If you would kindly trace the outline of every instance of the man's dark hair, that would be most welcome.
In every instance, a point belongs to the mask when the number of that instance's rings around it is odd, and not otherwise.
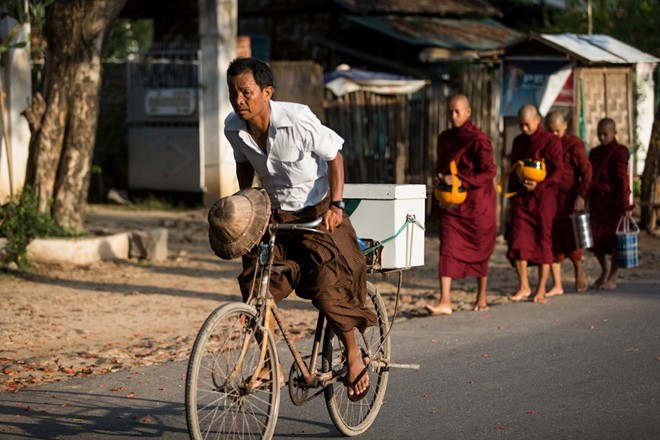
[[[237,58],[230,62],[227,72],[227,78],[233,77],[247,72],[251,72],[257,85],[263,90],[265,87],[269,86],[273,87],[274,83],[272,71],[268,64],[256,58],[247,57],[245,58]]]

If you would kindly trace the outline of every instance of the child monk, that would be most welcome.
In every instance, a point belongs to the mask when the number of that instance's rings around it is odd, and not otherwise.
[[[557,201],[557,210],[553,224],[552,233],[553,262],[551,266],[551,273],[553,280],[553,287],[547,292],[546,297],[564,294],[561,278],[561,264],[567,256],[573,264],[575,274],[575,288],[577,292],[583,292],[588,288],[582,260],[582,251],[575,242],[572,229],[571,214],[585,210],[585,201],[592,177],[592,168],[584,144],[580,138],[567,132],[568,124],[562,112],[558,111],[553,111],[546,116],[546,125],[549,131],[560,139],[563,151],[563,167],[562,178],[558,186]]]
[[[599,121],[597,128],[597,135],[601,144],[591,151],[590,158],[593,169],[593,178],[588,198],[592,231],[594,243],[592,250],[598,260],[601,270],[601,274],[595,282],[594,287],[599,289],[608,290],[615,288],[617,279],[617,246],[616,229],[620,218],[624,215],[631,216],[630,191],[628,172],[628,149],[617,142],[615,122],[609,118],[604,118]],[[606,255],[611,255],[610,263],[607,260]]]

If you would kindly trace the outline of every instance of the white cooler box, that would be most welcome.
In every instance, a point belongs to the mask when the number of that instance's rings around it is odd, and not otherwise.
[[[425,222],[425,207],[426,189],[425,185],[406,184],[402,185],[388,184],[345,184],[343,197],[346,204],[346,211],[359,237],[372,239],[382,242],[388,238],[394,236],[406,222],[408,214],[413,215],[418,223],[423,226]],[[424,230],[414,223],[410,223],[395,239],[384,244],[381,257],[382,269],[398,269],[424,265]]]

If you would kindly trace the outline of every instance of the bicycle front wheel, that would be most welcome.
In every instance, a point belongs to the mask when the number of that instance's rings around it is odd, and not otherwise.
[[[186,413],[189,432],[192,439],[223,438],[272,438],[279,409],[279,386],[277,374],[278,359],[271,332],[259,330],[255,308],[242,303],[232,303],[217,308],[205,321],[196,338],[189,361],[186,380]],[[250,380],[260,364],[260,358],[263,362],[257,386]]]
[[[367,295],[365,306],[372,310],[377,316],[377,325],[367,328],[364,335],[356,334],[357,341],[364,354],[369,356],[368,372],[370,380],[370,388],[367,395],[363,399],[354,402],[348,399],[347,387],[341,382],[325,386],[324,393],[327,407],[332,420],[337,429],[345,436],[354,436],[364,433],[372,424],[377,416],[383,401],[386,390],[389,375],[390,347],[390,340],[388,330],[387,312],[384,304],[376,289],[371,283],[367,283]],[[324,371],[336,371],[342,369],[346,362],[343,344],[326,323],[323,353],[323,365]]]

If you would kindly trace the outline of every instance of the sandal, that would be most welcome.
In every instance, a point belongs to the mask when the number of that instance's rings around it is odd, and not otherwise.
[[[367,359],[365,366],[352,383],[348,383],[348,381],[346,378],[346,385],[349,389],[353,390],[353,395],[347,392],[347,396],[350,401],[355,402],[363,399],[368,393],[370,391],[371,383],[369,383],[363,392],[359,394],[355,392],[354,388],[357,383],[361,380],[364,375],[368,373],[369,363]]]

